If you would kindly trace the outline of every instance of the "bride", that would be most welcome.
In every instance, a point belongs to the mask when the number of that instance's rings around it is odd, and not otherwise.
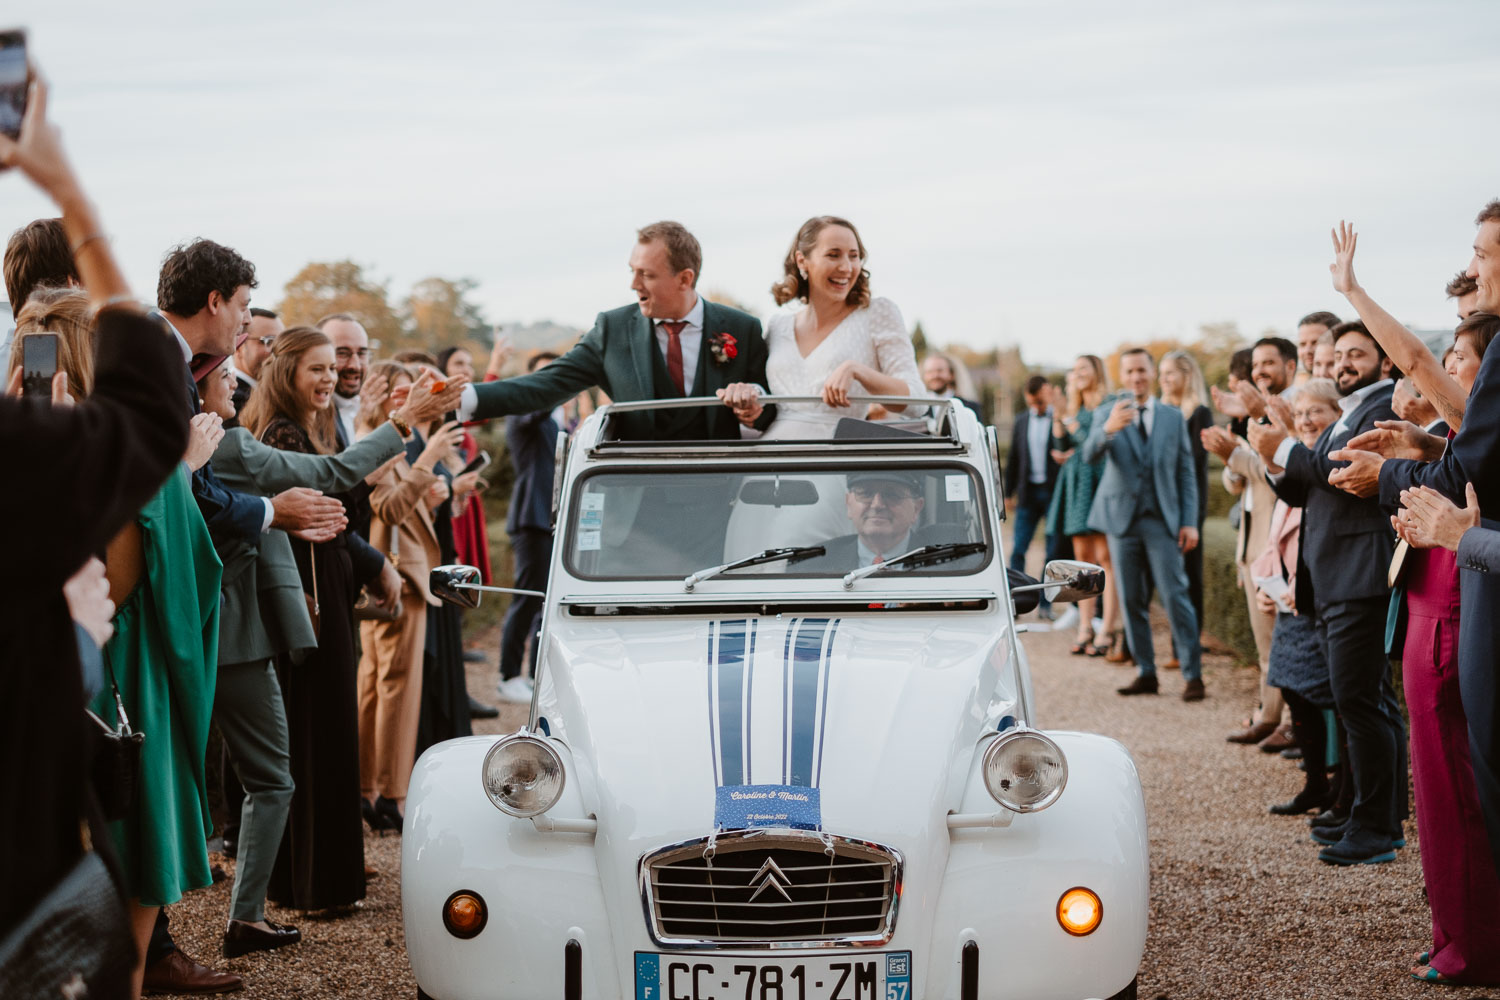
[[[821,403],[781,404],[764,436],[783,439],[830,439],[840,418],[867,416],[867,406],[852,406],[848,397],[855,395],[926,396],[910,337],[898,308],[890,299],[872,298],[864,246],[853,224],[835,216],[818,216],[802,224],[785,258],[783,278],[770,289],[779,306],[797,300],[805,304],[801,309],[779,313],[768,320],[766,375],[773,395],[821,396]],[[822,500],[817,506],[792,508],[751,508],[738,503],[730,521],[725,557],[731,559],[765,547],[814,543],[849,532],[840,477],[814,477]],[[735,382],[717,393],[745,425],[761,414],[758,386]],[[907,407],[892,405],[885,409],[899,413]]]

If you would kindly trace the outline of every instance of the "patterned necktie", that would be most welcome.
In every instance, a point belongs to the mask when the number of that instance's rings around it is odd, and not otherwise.
[[[680,335],[687,323],[681,319],[676,321],[661,321],[659,325],[667,334],[668,341],[666,355],[668,372],[680,394],[686,395],[682,350]]]

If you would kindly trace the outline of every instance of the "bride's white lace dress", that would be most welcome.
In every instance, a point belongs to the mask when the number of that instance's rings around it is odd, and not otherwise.
[[[928,396],[921,381],[911,340],[898,307],[888,298],[874,298],[868,307],[855,310],[804,357],[794,333],[795,312],[780,313],[768,321],[766,332],[768,351],[766,370],[769,391],[774,395],[820,396],[828,376],[845,361],[860,363],[906,382],[909,396]],[[726,533],[725,560],[731,560],[772,547],[815,544],[853,531],[845,510],[843,476],[806,476],[816,484],[821,500],[815,506],[772,508],[735,504]],[[779,404],[776,417],[764,437],[784,439],[829,439],[840,418],[864,417],[865,404],[838,408],[819,403]],[[856,381],[850,388],[850,394],[872,394]],[[780,573],[783,564],[772,564],[767,570]]]
[[[821,395],[826,378],[845,361],[860,363],[907,382],[910,396],[926,395],[918,370],[911,340],[898,307],[888,298],[874,298],[868,307],[855,310],[805,356],[801,353],[794,331],[795,313],[789,311],[770,318],[766,332],[768,355],[766,370],[770,393],[778,395]],[[765,434],[773,438],[829,438],[839,418],[864,416],[864,404],[839,409],[818,403],[780,405],[777,417]],[[851,394],[871,394],[856,383],[850,390]]]

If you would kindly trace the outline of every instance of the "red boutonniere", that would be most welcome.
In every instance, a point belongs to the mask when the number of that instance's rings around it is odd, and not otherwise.
[[[726,332],[721,332],[711,336],[708,342],[710,349],[717,364],[723,365],[737,357],[738,350],[735,338]]]

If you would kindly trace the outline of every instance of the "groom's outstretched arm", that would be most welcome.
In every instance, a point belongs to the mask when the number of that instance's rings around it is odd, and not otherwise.
[[[477,420],[551,409],[569,400],[580,392],[605,382],[603,355],[603,317],[601,313],[594,326],[569,352],[537,371],[508,379],[471,385],[474,403],[466,411],[462,403],[458,414],[462,420]],[[466,388],[463,402],[468,403],[470,390]]]

